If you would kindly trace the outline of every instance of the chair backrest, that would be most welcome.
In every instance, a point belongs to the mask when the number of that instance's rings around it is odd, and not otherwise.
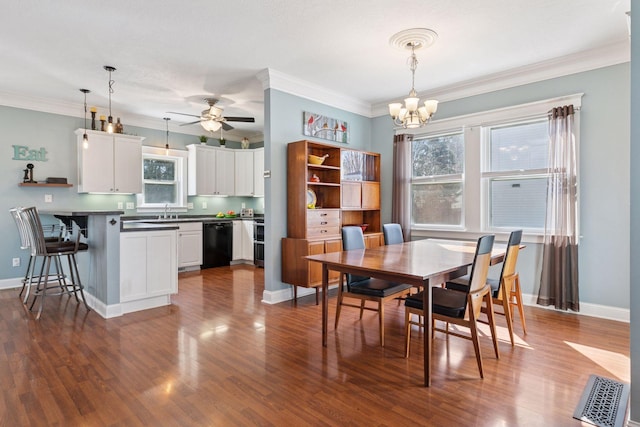
[[[36,207],[29,207],[19,210],[20,217],[26,228],[29,240],[29,245],[31,249],[31,256],[42,255],[46,255],[47,253],[46,242],[42,225]]]
[[[366,248],[362,229],[358,226],[342,226],[342,238],[343,250],[347,251],[351,250],[364,249]],[[348,286],[353,283],[369,279],[369,277],[352,275],[353,274],[346,274],[347,282]]]
[[[402,228],[400,224],[394,223],[383,224],[383,232],[385,243],[385,245],[404,243],[404,238]]]
[[[486,284],[487,278],[495,236],[493,235],[486,235],[479,238],[478,241],[469,279],[469,292],[474,292],[483,288]]]
[[[26,224],[23,221],[20,215],[20,210],[23,208],[18,207],[12,208],[9,211],[16,224],[17,228],[19,232],[21,243],[21,249],[25,249],[29,248],[29,237]]]
[[[503,277],[510,276],[514,274],[516,270],[516,265],[519,252],[522,235],[522,230],[516,230],[511,233],[509,239],[506,252],[505,259],[503,263],[503,267],[501,273],[501,278]]]

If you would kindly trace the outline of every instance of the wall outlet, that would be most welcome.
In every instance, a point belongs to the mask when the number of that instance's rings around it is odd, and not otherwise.
[[[45,194],[44,197],[44,202],[47,203],[52,203],[53,201],[53,196],[50,194]]]
[[[119,209],[120,210],[124,208],[124,206],[123,202],[118,202],[117,205],[117,209]]]
[[[202,202],[202,209],[207,209],[207,202]]]
[[[12,261],[12,266],[15,267],[19,267],[20,265],[20,258],[13,258]]]
[[[126,209],[134,209],[135,207],[134,208],[134,203],[132,202],[127,202],[126,205]]]
[[[187,205],[188,210],[189,209],[193,209],[194,207],[193,203],[191,202],[190,201]]]
[[[246,208],[246,207],[245,203],[242,203],[241,206],[242,209]]]

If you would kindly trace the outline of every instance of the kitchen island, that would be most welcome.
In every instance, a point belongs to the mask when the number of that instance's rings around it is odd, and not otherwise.
[[[123,211],[99,210],[40,210],[39,214],[53,216],[69,227],[76,226],[83,230],[89,249],[87,253],[79,254],[79,267],[82,282],[84,286],[88,304],[101,316],[105,318],[117,317],[128,312],[170,304],[169,294],[177,292],[177,269],[169,270],[163,278],[172,282],[161,297],[156,291],[148,302],[140,302],[145,299],[141,295],[141,274],[145,275],[145,287],[148,278],[153,277],[153,268],[140,264],[142,255],[145,259],[150,259],[148,252],[152,250],[155,255],[165,254],[162,262],[173,260],[175,265],[175,237],[177,227],[167,224],[127,224],[124,228],[120,221]],[[136,236],[147,240],[153,236],[155,246],[141,246],[138,239],[138,245],[133,249],[128,245],[122,254],[121,240],[123,236],[128,238],[127,242],[133,241]],[[158,238],[159,233],[164,237]]]

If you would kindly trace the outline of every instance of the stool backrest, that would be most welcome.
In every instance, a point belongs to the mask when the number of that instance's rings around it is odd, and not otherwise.
[[[27,230],[26,225],[23,221],[20,215],[20,211],[24,208],[16,207],[9,210],[12,217],[13,218],[19,232],[21,243],[21,249],[27,249],[30,247],[28,231]]]
[[[41,222],[36,207],[28,207],[20,210],[19,213],[22,220],[26,227],[29,239],[29,245],[31,249],[31,256],[47,255],[46,242]]]

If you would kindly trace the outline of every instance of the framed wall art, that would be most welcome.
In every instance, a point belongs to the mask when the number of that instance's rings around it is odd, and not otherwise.
[[[303,115],[303,134],[307,136],[345,143],[349,143],[349,128],[346,122],[338,119],[332,118],[318,114],[305,111]]]

